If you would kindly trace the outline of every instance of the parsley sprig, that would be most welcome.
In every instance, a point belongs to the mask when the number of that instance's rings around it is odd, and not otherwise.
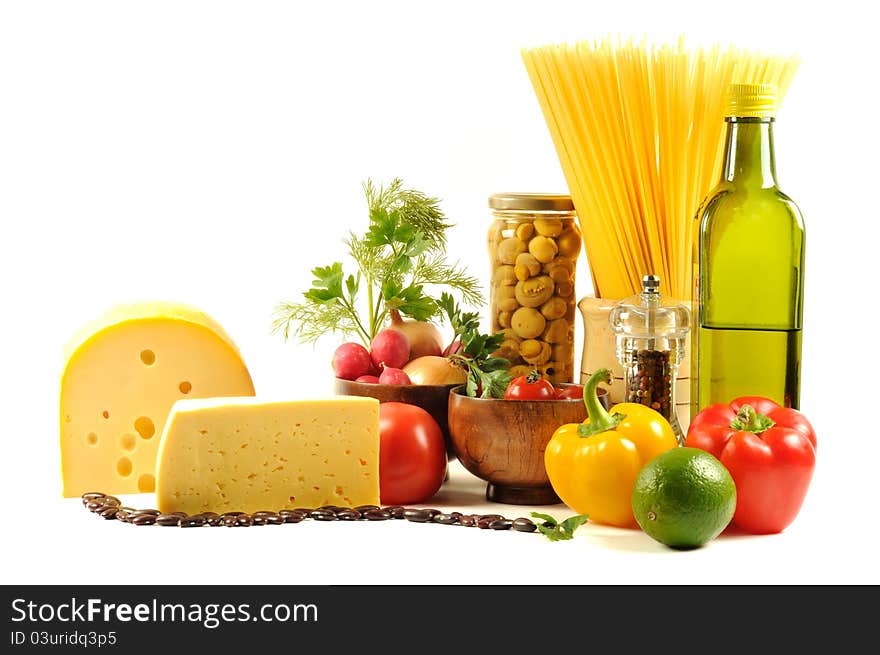
[[[430,320],[440,314],[440,303],[429,292],[430,287],[445,287],[459,294],[465,303],[476,306],[483,301],[478,280],[469,274],[459,262],[449,262],[446,257],[447,231],[451,226],[439,206],[439,201],[419,191],[405,188],[401,179],[395,179],[387,186],[376,186],[368,179],[363,185],[369,212],[369,227],[361,236],[352,232],[344,242],[357,269],[355,273],[346,275],[341,261],[312,269],[314,281],[301,302],[282,302],[275,309],[272,331],[287,340],[292,336],[305,343],[313,343],[326,334],[339,333],[346,337],[355,336],[368,346],[373,337],[382,329],[390,311],[396,311],[417,320]]]
[[[543,534],[551,541],[569,540],[573,538],[573,534],[576,529],[588,521],[588,516],[583,514],[571,516],[560,523],[553,517],[549,515],[537,512],[531,512],[531,516],[540,519],[544,522],[537,525],[538,530]]]
[[[474,312],[462,312],[450,294],[444,292],[438,302],[454,332],[453,344],[459,343],[447,356],[452,361],[465,370],[468,375],[465,389],[468,396],[487,398],[502,398],[511,380],[509,369],[510,363],[508,359],[492,356],[499,348],[504,337],[502,333],[491,335],[481,334],[479,330],[479,315]]]

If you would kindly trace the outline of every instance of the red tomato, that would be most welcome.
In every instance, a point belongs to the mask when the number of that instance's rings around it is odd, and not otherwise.
[[[533,371],[527,375],[516,377],[510,382],[505,392],[504,398],[508,400],[546,400],[556,398],[556,390],[549,381],[541,377],[537,371]]]
[[[573,385],[560,388],[556,388],[556,399],[583,399],[583,393],[584,391],[583,386],[576,385]]]
[[[383,505],[400,505],[423,502],[433,496],[441,487],[446,471],[447,459],[444,437],[438,424],[428,412],[418,406],[396,402],[388,402],[380,404],[380,498]]]

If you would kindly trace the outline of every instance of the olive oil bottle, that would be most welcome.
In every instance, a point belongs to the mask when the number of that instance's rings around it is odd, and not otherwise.
[[[735,84],[729,87],[727,99],[725,156],[722,179],[701,205],[696,217],[699,222],[699,237],[695,241],[695,278],[694,297],[697,316],[692,337],[691,416],[711,403],[726,402],[743,395],[762,395],[788,407],[799,407],[805,231],[802,217],[795,203],[777,187],[773,136],[776,96],[773,85]]]

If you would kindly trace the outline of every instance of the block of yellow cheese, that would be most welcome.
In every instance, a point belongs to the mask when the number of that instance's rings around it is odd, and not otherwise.
[[[161,440],[157,465],[157,507],[164,512],[178,511],[187,513],[239,511],[248,512],[329,505],[350,506],[379,503],[379,402],[373,398],[339,396],[331,399],[269,402],[253,398],[182,400],[175,404]]]
[[[61,381],[60,412],[61,458],[64,496],[77,496],[88,491],[122,494],[154,491],[156,455],[160,436],[172,406],[180,398],[254,395],[254,389],[250,375],[234,343],[214,320],[194,308],[175,303],[142,303],[116,307],[94,322],[84,327],[69,346]]]

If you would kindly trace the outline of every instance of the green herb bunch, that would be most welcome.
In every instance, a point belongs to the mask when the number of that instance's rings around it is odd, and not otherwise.
[[[483,301],[478,281],[457,262],[449,263],[446,253],[446,232],[451,226],[439,206],[439,200],[418,191],[404,188],[402,180],[396,178],[389,185],[377,187],[368,179],[363,186],[369,211],[369,229],[359,236],[352,231],[344,242],[357,271],[346,275],[341,261],[313,269],[314,281],[301,302],[282,302],[275,310],[272,333],[280,333],[286,341],[292,336],[305,343],[313,343],[326,334],[339,332],[345,337],[356,337],[368,347],[373,337],[382,329],[390,311],[395,310],[416,320],[427,321],[440,315],[440,302],[427,293],[430,287],[444,287],[458,293],[466,304],[477,306]]]
[[[479,314],[469,312],[462,312],[450,294],[444,292],[438,303],[454,333],[453,339],[448,358],[467,372],[466,394],[471,397],[502,398],[511,380],[509,369],[510,363],[508,359],[494,356],[504,338],[504,333],[489,335],[479,333]]]

